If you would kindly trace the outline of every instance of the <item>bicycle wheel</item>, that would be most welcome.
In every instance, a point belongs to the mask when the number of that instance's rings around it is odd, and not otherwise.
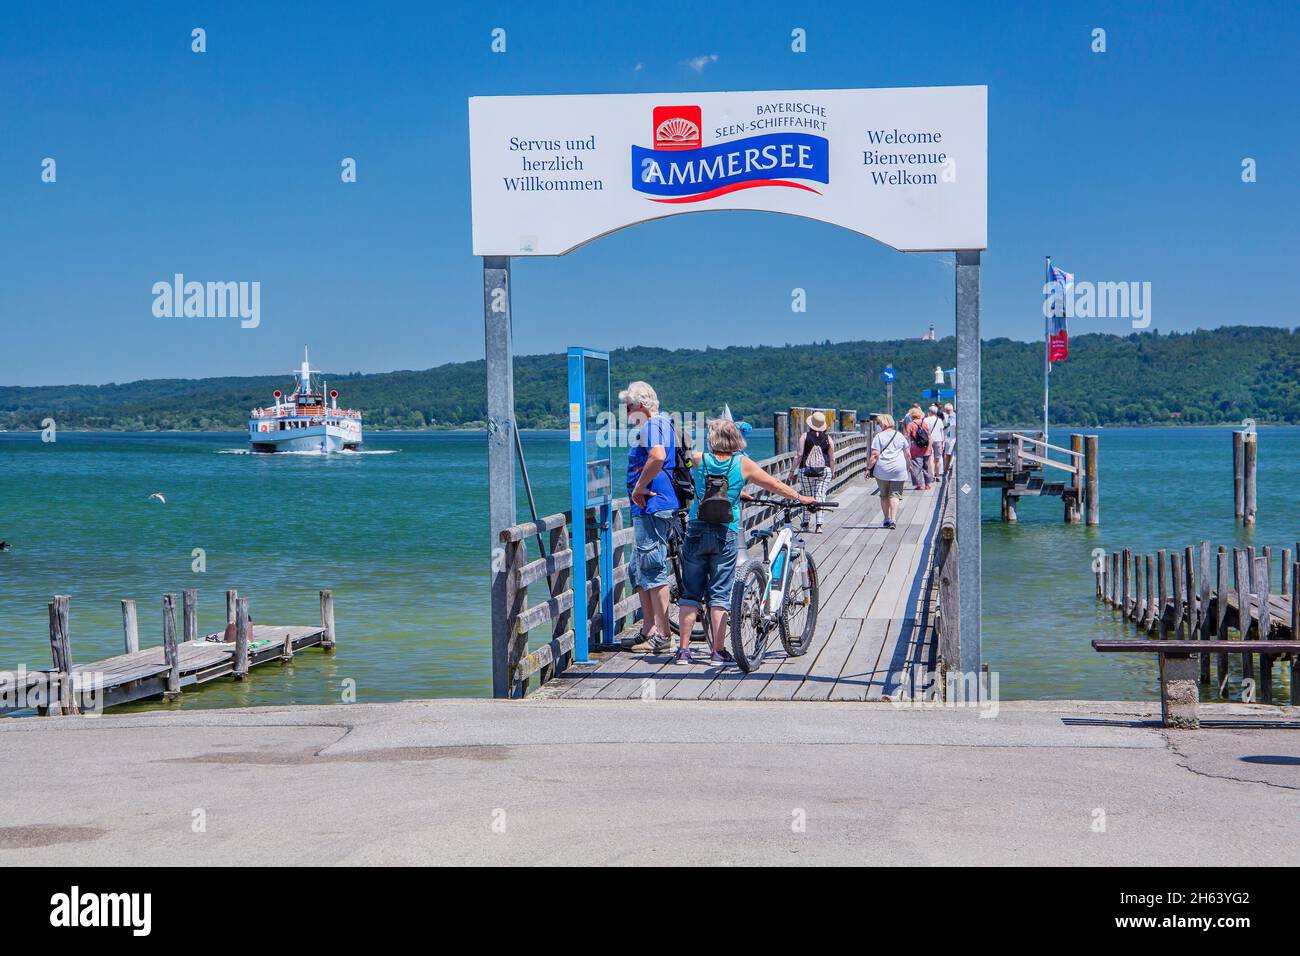
[[[806,653],[811,643],[816,626],[819,601],[816,564],[807,552],[801,552],[792,562],[791,575],[779,620],[779,633],[782,645],[789,656],[796,657]]]
[[[741,670],[748,673],[762,663],[771,624],[763,617],[763,599],[766,583],[766,570],[760,561],[746,561],[737,571],[730,615],[730,639],[733,657]]]

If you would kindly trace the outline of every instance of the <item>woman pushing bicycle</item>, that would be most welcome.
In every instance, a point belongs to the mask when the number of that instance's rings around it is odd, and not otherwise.
[[[735,423],[725,418],[708,421],[708,452],[693,452],[695,491],[682,550],[683,593],[680,598],[680,646],[673,663],[680,665],[691,665],[690,637],[700,607],[708,601],[712,664],[726,664],[734,660],[725,648],[727,622],[739,549],[740,497],[746,482],[804,504],[814,504],[816,499],[799,493],[741,453],[747,445]]]

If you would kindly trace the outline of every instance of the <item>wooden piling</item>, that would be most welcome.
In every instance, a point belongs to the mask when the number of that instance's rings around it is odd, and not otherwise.
[[[1119,590],[1119,552],[1112,552],[1110,556],[1109,599],[1108,603],[1113,607],[1117,605]]]
[[[1099,440],[1098,436],[1090,435],[1085,437],[1086,524],[1090,526],[1099,525],[1099,467],[1098,460]]]
[[[1191,546],[1186,546],[1183,555],[1184,589],[1186,611],[1186,639],[1190,640],[1195,638],[1199,625],[1197,601],[1197,589],[1195,571],[1195,549]]]
[[[123,625],[124,647],[125,653],[136,653],[139,649],[137,609],[135,601],[131,599],[121,599],[121,608]]]
[[[1186,607],[1184,597],[1183,556],[1175,551],[1170,556],[1170,575],[1173,602],[1171,628],[1173,639],[1181,639],[1181,630],[1184,624]]]
[[[1244,485],[1244,433],[1240,431],[1233,431],[1232,436],[1233,462],[1234,520],[1241,520],[1245,512]]]
[[[336,646],[336,636],[333,598],[331,589],[324,589],[319,592],[320,599],[321,625],[325,632],[321,646],[324,650],[332,652]],[[553,546],[551,553],[556,553]]]
[[[250,629],[248,603],[247,598],[238,598],[236,603],[235,636],[236,634],[233,677],[237,680],[242,680],[247,676],[249,669],[249,649]]]
[[[839,417],[839,430],[846,432],[852,432],[856,430],[857,424],[857,409],[841,409],[838,411]]]
[[[1260,557],[1255,561],[1252,589],[1256,593],[1257,605],[1255,616],[1255,632],[1257,640],[1268,640],[1271,635],[1272,620],[1269,601],[1271,593],[1271,581],[1268,571],[1268,564],[1266,558]],[[1262,703],[1272,704],[1272,657],[1267,654],[1259,654],[1259,698]]]
[[[1167,635],[1166,612],[1168,601],[1168,593],[1166,575],[1166,550],[1160,549],[1157,554],[1158,590],[1158,600],[1156,630],[1158,639],[1165,639]]]
[[[1084,464],[1084,436],[1080,433],[1070,435],[1070,445],[1071,451],[1077,453],[1072,458],[1072,462],[1078,466],[1071,479],[1071,486],[1073,490],[1073,500],[1067,499],[1065,511],[1065,522],[1070,523],[1079,523],[1083,520],[1085,496],[1084,486],[1086,468]]]
[[[1144,593],[1142,572],[1143,564],[1143,558],[1140,554],[1134,556],[1133,563],[1134,589],[1134,606],[1131,618],[1140,629],[1145,619],[1146,613],[1146,602]]]
[[[1291,566],[1290,573],[1290,623],[1291,635],[1294,640],[1300,633],[1300,560]],[[1290,669],[1290,701],[1293,706],[1300,705],[1300,661],[1300,655],[1292,655]]]
[[[1212,637],[1210,610],[1211,547],[1210,541],[1201,541],[1199,551],[1198,632],[1197,639],[1209,641]],[[1209,685],[1210,679],[1210,655],[1202,654],[1200,658],[1201,670],[1201,683]]]
[[[1215,640],[1226,641],[1228,637],[1227,610],[1227,598],[1230,574],[1229,567],[1229,556],[1225,546],[1219,546],[1217,557]],[[1229,654],[1220,652],[1217,659],[1218,692],[1221,697],[1226,695],[1229,678]]]
[[[1244,487],[1244,499],[1243,524],[1247,526],[1255,526],[1257,514],[1256,483],[1257,448],[1257,434],[1253,432],[1247,432],[1244,437],[1243,452]]]
[[[1120,608],[1122,617],[1128,617],[1130,605],[1130,567],[1132,563],[1132,550],[1126,547],[1122,552],[1121,563],[1122,561],[1121,572],[1122,594]]]
[[[1252,607],[1250,580],[1251,574],[1248,552],[1238,548],[1233,550],[1234,562],[1234,581],[1238,602],[1238,629],[1242,640],[1248,640],[1251,629]],[[1249,654],[1242,654],[1243,677],[1253,679],[1254,675],[1253,656]]]
[[[773,418],[774,455],[780,455],[789,453],[789,412],[775,412]]]
[[[1155,629],[1156,607],[1154,586],[1155,562],[1155,556],[1148,553],[1145,557],[1145,593],[1146,607],[1143,627],[1149,633],[1153,633]]]
[[[47,713],[51,714],[74,715],[79,712],[73,681],[70,642],[70,595],[54,595],[53,601],[48,604],[51,649],[54,666],[51,677],[57,684],[50,689]]]
[[[197,608],[197,589],[190,588],[183,591],[183,624],[184,642],[194,642],[198,640]]]
[[[173,700],[181,696],[179,651],[177,645],[177,635],[175,605],[175,595],[167,592],[163,597],[163,635],[164,657],[168,670],[164,695],[164,700]]]
[[[1292,560],[1292,553],[1290,549],[1282,549],[1282,555],[1281,568],[1280,595],[1289,595],[1291,590],[1290,583],[1290,576]],[[1297,635],[1297,631],[1292,630],[1293,639],[1300,639]]]
[[[236,589],[227,589],[226,596],[227,626],[236,622],[238,593]]]

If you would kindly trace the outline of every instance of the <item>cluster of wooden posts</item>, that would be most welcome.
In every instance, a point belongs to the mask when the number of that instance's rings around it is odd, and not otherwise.
[[[572,665],[576,628],[584,628],[590,650],[616,650],[602,646],[601,569],[602,560],[597,509],[589,506],[584,516],[587,526],[584,572],[576,586],[586,587],[588,613],[586,622],[573,622],[574,555],[570,545],[572,512],[557,513],[504,529],[499,535],[505,562],[508,646],[504,649],[510,676],[510,697],[525,697],[533,680],[542,685]],[[630,585],[625,548],[634,545],[634,530],[625,511],[630,505],[628,498],[617,498],[611,504],[612,544],[612,600],[616,634],[624,635],[637,626],[633,618],[640,604]],[[864,434],[836,432],[836,471],[828,491],[831,496],[852,480],[860,479],[870,455],[869,440]],[[780,513],[768,507],[747,507],[741,523],[746,530],[769,525]],[[792,466],[794,455],[788,450],[756,463],[774,475],[783,477]],[[530,604],[529,588],[546,582],[546,598]],[[547,641],[530,652],[530,634],[544,628]]]
[[[175,593],[165,593],[162,598],[162,667],[152,665],[150,650],[140,651],[137,603],[132,599],[121,600],[123,654],[98,662],[73,665],[70,630],[70,595],[55,595],[48,605],[49,633],[53,664],[49,673],[50,703],[46,713],[52,715],[79,713],[79,675],[101,675],[106,684],[97,690],[109,693],[114,703],[150,696],[160,691],[165,700],[181,696],[182,668],[181,642],[198,645],[198,589],[185,589],[182,596],[181,636],[178,640]],[[223,641],[211,643],[211,654],[189,662],[190,673],[202,671],[198,681],[228,674],[236,680],[244,680],[252,664],[272,659],[265,653],[250,661],[250,642],[255,638],[247,601],[233,589],[226,591],[227,629],[234,625],[233,649]],[[335,646],[334,605],[331,590],[320,590],[321,628],[265,628],[283,640],[276,659],[292,659],[295,648],[310,644],[329,650]]]
[[[1293,555],[1300,556],[1300,544],[1280,552],[1280,592],[1272,593],[1274,548],[1218,548],[1215,554],[1209,541],[1177,551],[1160,550],[1153,554],[1135,554],[1131,548],[1113,552],[1095,568],[1096,594],[1138,627],[1161,640],[1227,641],[1230,627],[1241,636],[1240,649],[1200,655],[1200,683],[1210,683],[1210,656],[1217,656],[1217,693],[1222,697],[1228,696],[1230,654],[1240,654],[1248,691],[1257,687],[1259,702],[1273,703],[1273,663],[1280,657],[1291,656],[1291,704],[1300,703],[1300,689],[1297,685],[1296,655],[1258,653],[1250,647],[1251,641],[1300,640],[1300,607],[1297,591],[1300,586],[1300,562],[1293,562]]]
[[[1256,475],[1258,456],[1258,448],[1257,433],[1252,429],[1232,432],[1234,475],[1234,518],[1246,526],[1252,526],[1256,523],[1257,511],[1257,494]]]
[[[774,452],[778,456],[794,450],[797,446],[799,438],[807,427],[808,418],[815,412],[821,411],[826,417],[828,428],[831,432],[855,433],[868,434],[872,423],[871,419],[859,421],[857,409],[842,409],[793,406],[788,411],[774,413],[773,424]]]

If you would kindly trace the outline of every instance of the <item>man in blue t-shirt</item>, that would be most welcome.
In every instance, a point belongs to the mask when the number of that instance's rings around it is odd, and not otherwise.
[[[635,553],[630,563],[629,574],[633,588],[638,592],[642,608],[642,630],[631,649],[638,652],[666,652],[672,648],[668,619],[669,597],[667,547],[673,515],[679,504],[670,476],[676,461],[676,435],[671,417],[661,413],[656,391],[646,382],[634,381],[619,396],[625,407],[629,429],[627,480],[635,539]]]

